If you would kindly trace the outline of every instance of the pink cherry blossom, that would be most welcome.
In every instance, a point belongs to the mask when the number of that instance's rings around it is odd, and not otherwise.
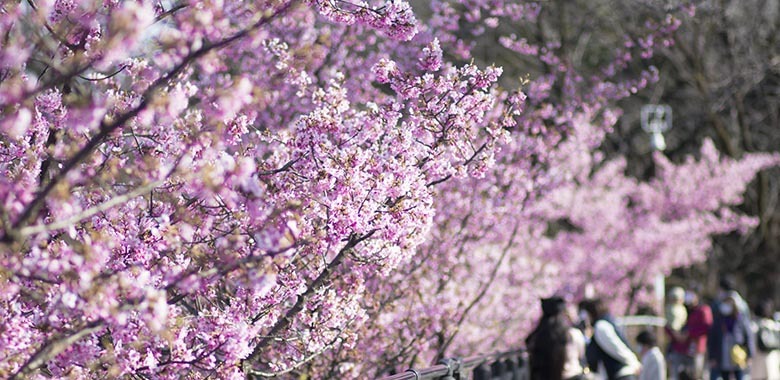
[[[576,298],[589,283],[598,283],[620,308],[656,274],[704,259],[712,234],[751,229],[755,220],[733,209],[754,173],[780,162],[776,155],[748,155],[739,160],[723,159],[708,141],[699,158],[676,164],[656,155],[657,177],[645,182],[626,176],[624,157],[604,158],[598,148],[621,114],[616,102],[656,82],[661,74],[645,61],[672,36],[679,23],[674,15],[646,24],[636,36],[627,36],[607,63],[587,71],[565,58],[561,41],[537,40],[523,30],[538,27],[545,5],[526,1],[431,0],[424,20],[403,0],[213,1],[188,2],[60,0],[13,2],[0,6],[0,264],[0,378],[244,378],[255,376],[330,378],[365,378],[432,362],[441,357],[514,348],[535,317],[535,299],[555,291]],[[459,33],[464,25],[485,35],[517,26],[518,30],[498,37],[503,53],[535,64],[520,88],[502,67],[479,60],[479,33]],[[634,76],[629,64],[643,68]]]

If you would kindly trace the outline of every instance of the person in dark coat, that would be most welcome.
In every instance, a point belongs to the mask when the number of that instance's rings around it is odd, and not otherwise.
[[[565,302],[560,296],[542,299],[542,316],[537,326],[527,338],[526,343],[529,355],[530,380],[581,380],[583,375],[583,369],[580,363],[584,356],[585,346],[584,338],[581,332],[572,326],[571,321],[566,312]]]
[[[595,299],[585,305],[593,324],[593,337],[588,345],[586,354],[591,371],[605,374],[608,380],[636,380],[641,366],[639,360],[630,348],[625,336],[621,333],[603,301],[599,299]]]
[[[710,380],[717,380],[721,378],[725,380],[732,379],[741,380],[745,378],[746,371],[755,352],[755,340],[751,330],[749,316],[741,312],[736,301],[739,294],[729,293],[726,298],[717,304],[719,310],[713,311],[715,315],[714,322],[710,330],[708,340],[708,353],[710,368]]]

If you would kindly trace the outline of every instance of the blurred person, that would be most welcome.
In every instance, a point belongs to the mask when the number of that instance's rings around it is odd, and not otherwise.
[[[752,330],[756,337],[757,346],[750,372],[751,376],[751,380],[780,380],[780,346],[778,348],[780,336],[780,323],[772,319],[772,316],[774,308],[771,300],[765,300],[754,307],[754,313],[755,317],[752,323]]]
[[[526,343],[529,355],[530,380],[582,380],[584,376],[584,370],[581,364],[585,354],[585,338],[579,329],[572,327],[571,318],[567,315],[565,301],[560,297],[552,297],[541,300],[542,316],[537,326],[527,338]]]
[[[687,338],[683,330],[687,322],[688,316],[688,312],[685,305],[685,290],[681,287],[674,287],[667,293],[667,304],[665,310],[666,323],[664,330],[668,337],[669,343],[666,351],[668,359],[669,373],[671,380],[679,380],[679,374],[684,371],[689,371],[693,366],[693,358],[689,352],[689,346]]]
[[[681,331],[687,320],[687,311],[684,304],[685,290],[681,287],[678,286],[671,288],[667,295],[667,304],[665,308],[665,317],[667,322],[667,326],[670,330],[678,332]]]
[[[736,281],[734,276],[730,274],[724,274],[720,279],[718,283],[718,291],[710,306],[713,318],[713,326],[720,326],[722,316],[720,310],[720,306],[731,293],[735,304],[741,315],[749,316],[749,310],[747,304],[736,289]],[[712,364],[710,359],[709,361],[709,353],[712,349],[710,346],[714,343],[711,337],[715,334],[719,336],[720,333],[716,332],[711,329],[708,334],[708,363],[711,364],[704,367],[710,369]],[[717,379],[719,375],[711,373],[710,377],[713,379]]]
[[[648,330],[644,330],[636,336],[636,341],[640,346],[641,366],[641,371],[637,380],[666,380],[666,363],[663,354],[658,346],[656,337],[654,333]]]
[[[583,335],[586,347],[590,344],[593,334],[593,325],[588,312],[588,304],[593,300],[586,298],[577,303],[577,314],[576,318],[577,322],[575,326]],[[605,374],[600,374],[591,370],[585,357],[583,357],[581,363],[584,369],[586,379],[591,380],[606,380]]]
[[[746,380],[747,369],[750,365],[750,360],[754,356],[755,348],[754,338],[749,323],[749,316],[740,312],[736,300],[739,295],[733,291],[727,295],[725,299],[719,302],[717,315],[708,335],[708,354],[711,380],[716,380],[720,378],[727,380],[731,379],[733,374],[735,380]]]
[[[718,312],[719,309],[718,304],[730,296],[734,301],[739,313],[745,316],[750,316],[750,310],[748,304],[736,289],[736,282],[734,276],[727,274],[720,279],[718,293],[711,308],[712,309],[714,318],[716,323],[719,315]]]
[[[713,317],[712,312],[709,306],[700,302],[699,296],[695,289],[693,288],[686,291],[685,298],[685,304],[688,311],[688,317],[680,337],[685,339],[688,351],[688,356],[692,358],[692,378],[698,380],[703,379],[705,370],[708,334],[713,324]]]
[[[617,326],[602,299],[593,299],[585,305],[588,315],[593,324],[593,336],[586,350],[586,355],[590,369],[604,376],[609,380],[636,380],[640,369],[641,365],[635,354],[629,347],[629,344]]]
[[[692,369],[694,366],[694,359],[689,353],[688,341],[683,332],[676,332],[672,330],[668,326],[664,329],[669,338],[669,345],[667,351],[669,380],[680,380],[683,372],[689,379],[692,375]]]
[[[707,347],[707,336],[713,323],[712,313],[709,306],[701,303],[697,292],[692,288],[685,292],[684,303],[687,310],[687,319],[685,324],[679,332],[675,332],[667,326],[666,331],[671,341],[668,354],[669,373],[670,379],[675,380],[681,379],[680,373],[685,373],[685,378],[699,380],[704,377]]]
[[[592,300],[586,299],[579,302],[577,306],[577,323],[575,326],[582,332],[585,337],[587,343],[589,342],[592,336],[592,322],[587,311],[587,304]]]

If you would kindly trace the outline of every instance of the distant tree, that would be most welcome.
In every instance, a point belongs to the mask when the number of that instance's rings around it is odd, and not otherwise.
[[[780,2],[759,0],[739,1],[696,1],[695,14],[682,18],[683,22],[674,35],[674,44],[664,47],[652,62],[659,68],[661,81],[637,96],[620,103],[625,115],[605,145],[608,154],[619,154],[628,157],[630,173],[640,178],[652,176],[654,167],[648,157],[647,137],[638,126],[639,105],[646,102],[671,104],[674,111],[674,127],[666,134],[668,146],[666,154],[677,163],[696,150],[704,138],[711,138],[719,149],[729,156],[739,158],[750,152],[780,152],[780,39]],[[714,291],[719,274],[734,273],[739,278],[749,300],[755,301],[768,296],[780,301],[780,291],[775,280],[780,270],[780,170],[774,169],[761,173],[748,188],[741,210],[758,218],[758,227],[744,235],[732,234],[718,236],[705,265],[682,270],[678,275],[703,281]],[[645,12],[662,14],[663,7],[639,7]]]

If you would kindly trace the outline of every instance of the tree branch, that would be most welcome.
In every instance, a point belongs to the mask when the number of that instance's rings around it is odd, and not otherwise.
[[[266,378],[277,377],[286,374],[295,370],[305,364],[309,362],[329,349],[334,345],[339,342],[340,338],[341,329],[339,329],[337,336],[321,349],[304,358],[300,361],[291,366],[287,369],[275,372],[265,372],[253,369],[250,369],[247,374],[251,376],[260,376]]]
[[[462,313],[455,326],[455,330],[437,352],[436,358],[438,359],[442,358],[447,349],[457,335],[460,329],[468,314],[485,295],[494,281],[501,266],[510,249],[513,245],[519,228],[519,224],[517,221],[510,236],[510,237],[501,254],[501,255],[492,270],[489,277],[475,297]]]
[[[154,82],[144,93],[141,101],[137,106],[112,120],[104,119],[101,123],[98,134],[92,137],[82,149],[62,165],[62,169],[58,172],[24,209],[12,228],[16,230],[29,221],[43,204],[46,198],[59,183],[64,180],[68,173],[89,156],[110,134],[124,126],[131,119],[137,115],[149,105],[159,89],[163,88],[193,62],[210,52],[224,47],[240,39],[284,13],[289,9],[296,0],[291,0],[267,17],[262,18],[249,27],[238,32],[218,42],[211,44],[207,44],[189,55],[173,69],[165,75]],[[3,240],[13,240],[7,230]]]
[[[166,18],[167,17],[171,16],[176,12],[190,5],[186,2],[181,3],[174,6],[170,9],[166,11],[165,11],[155,18],[155,23],[160,21]]]
[[[158,180],[141,187],[122,195],[113,198],[105,202],[87,209],[66,219],[49,224],[40,224],[21,228],[18,232],[19,237],[24,238],[39,233],[64,228],[118,205],[126,202],[134,198],[145,194],[164,183],[164,180]]]
[[[288,327],[291,323],[293,319],[303,308],[304,304],[324,283],[330,277],[334,270],[340,266],[349,251],[359,244],[372,236],[377,230],[375,229],[359,237],[352,237],[345,246],[341,248],[336,256],[327,266],[319,276],[308,286],[306,291],[299,296],[294,306],[290,308],[283,318],[279,319],[271,329],[255,346],[252,353],[241,363],[246,367],[248,363],[254,360],[259,356],[263,349],[272,343],[276,335]]]
[[[48,361],[65,350],[73,344],[82,338],[101,329],[104,323],[103,321],[95,321],[88,324],[77,330],[56,339],[50,340],[43,345],[15,374],[11,376],[10,380],[14,380],[27,377],[32,372],[43,366]]]

